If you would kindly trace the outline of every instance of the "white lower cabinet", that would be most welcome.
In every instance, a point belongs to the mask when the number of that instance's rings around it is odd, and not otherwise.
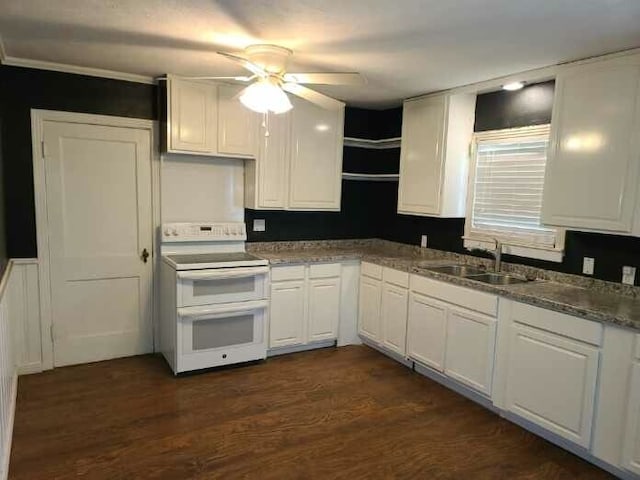
[[[298,345],[304,343],[305,333],[306,302],[305,295],[305,281],[303,279],[278,282],[273,282],[271,286],[270,307],[270,339],[269,344],[270,348]]]
[[[382,294],[382,307],[381,311],[382,325],[382,340],[383,346],[401,355],[405,355],[405,347],[407,327],[408,299],[408,289],[392,284],[384,283]]]
[[[407,343],[407,353],[408,357],[421,364],[443,373],[448,377],[488,397],[492,396],[492,384],[496,338],[496,318],[483,312],[495,314],[497,300],[494,296],[412,274],[410,286]]]
[[[333,278],[310,279],[308,285],[308,340],[311,342],[333,339],[337,338],[340,312],[340,277],[331,277]]]
[[[504,300],[501,305],[499,322],[500,326],[497,382],[501,385],[500,407],[584,448],[590,448],[600,353],[599,345],[602,341],[602,324],[559,313],[510,301]]]
[[[319,265],[302,265],[271,267],[271,281],[269,343],[269,348],[289,347],[305,345],[315,342],[337,339],[340,316],[341,281],[341,264],[321,264]]]
[[[447,304],[415,292],[410,292],[409,299],[408,330],[407,341],[407,355],[418,362],[442,372],[444,368],[445,349],[447,325]]]
[[[628,402],[626,424],[626,428],[623,451],[623,467],[636,474],[640,475],[640,359],[633,364],[631,373],[630,390]]]
[[[409,274],[395,269],[384,267],[363,262],[360,284],[359,331],[360,335],[389,351],[405,357],[406,349],[407,320],[408,312],[408,290]]]
[[[381,337],[381,321],[380,307],[382,295],[382,280],[363,275],[362,274],[360,283],[359,318],[358,325],[359,334],[373,341],[378,342]]]
[[[445,363],[444,374],[488,396],[491,396],[496,333],[496,319],[488,316],[458,308],[452,307],[448,311],[447,326]]]

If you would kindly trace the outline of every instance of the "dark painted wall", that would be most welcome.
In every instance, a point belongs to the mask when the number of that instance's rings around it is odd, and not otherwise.
[[[4,123],[1,117],[0,120],[0,279],[7,265],[8,258],[6,246],[6,227],[4,201],[4,190],[3,181],[4,175],[3,171],[4,167],[4,158],[2,154],[2,141],[4,137],[4,133],[3,129]]]
[[[521,127],[546,124],[550,123],[554,96],[554,86],[556,82],[552,81],[529,85],[520,90],[514,91],[500,91],[483,94],[477,97],[475,122],[474,128],[475,132]]]
[[[383,215],[390,207],[390,192],[397,191],[397,182],[368,182],[343,180],[342,187],[341,212],[297,212],[244,210],[248,233],[248,241],[263,241],[368,238],[381,236],[381,230],[384,226]],[[345,114],[345,137],[375,139],[401,137],[402,109],[396,108],[383,111],[347,108]],[[399,149],[379,150],[344,147],[343,154],[343,171],[351,173],[397,173],[399,168]],[[254,218],[266,219],[266,232],[252,232],[252,222]]]
[[[33,108],[121,116],[148,119],[157,119],[157,95],[155,86],[115,80],[16,67],[0,66],[0,115],[3,119],[2,144],[2,156],[4,163],[5,210],[7,230],[7,252],[10,257],[33,257],[37,256],[32,162],[30,111]]]

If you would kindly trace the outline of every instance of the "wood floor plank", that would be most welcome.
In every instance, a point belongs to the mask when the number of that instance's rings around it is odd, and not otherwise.
[[[64,368],[20,378],[9,478],[16,480],[87,478],[93,480],[134,479],[356,479],[575,479],[594,480],[614,478],[596,467],[526,431],[436,383],[417,374],[365,346],[356,346],[326,349],[273,358],[258,364],[174,378],[160,356],[142,356]]]

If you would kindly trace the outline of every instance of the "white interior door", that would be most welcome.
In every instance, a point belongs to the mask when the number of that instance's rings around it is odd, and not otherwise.
[[[49,234],[50,268],[54,358],[54,366],[83,363],[124,356],[152,352],[151,289],[152,260],[142,260],[143,249],[150,253],[152,248],[151,177],[151,139],[149,130],[62,122],[44,121],[44,129],[46,193]]]

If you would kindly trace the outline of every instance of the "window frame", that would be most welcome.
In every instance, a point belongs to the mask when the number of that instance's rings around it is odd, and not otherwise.
[[[498,232],[494,235],[489,233],[485,234],[478,230],[473,229],[473,208],[476,186],[475,187],[478,146],[479,142],[492,140],[508,142],[510,138],[515,139],[525,137],[546,136],[549,140],[549,146],[547,152],[547,163],[551,150],[551,128],[549,124],[535,126],[521,127],[497,130],[474,132],[470,147],[470,163],[469,167],[465,222],[463,241],[465,249],[478,249],[491,250],[495,248],[495,243],[494,239],[498,239],[503,245],[503,253],[518,256],[556,262],[562,262],[565,248],[565,228],[549,226],[556,230],[554,247],[532,243],[507,235],[503,235]]]

